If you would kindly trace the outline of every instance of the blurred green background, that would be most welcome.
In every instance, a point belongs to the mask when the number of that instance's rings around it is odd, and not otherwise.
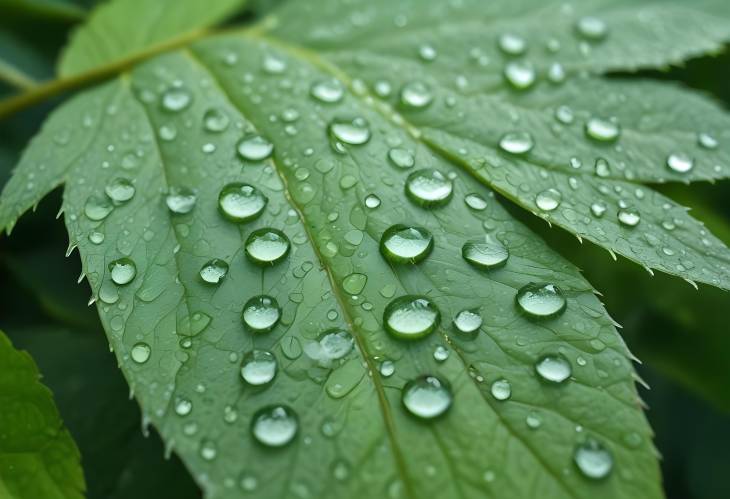
[[[81,449],[90,499],[110,499],[174,497],[184,499],[201,496],[179,459],[165,455],[164,446],[154,431],[146,438],[137,403],[130,399],[127,386],[106,341],[94,308],[86,305],[90,293],[86,283],[75,284],[81,266],[75,253],[65,259],[67,236],[61,221],[55,219],[61,195],[58,191],[41,203],[35,214],[22,217],[11,238],[0,237],[0,329],[4,329],[17,347],[28,350],[37,362],[67,424]],[[615,263],[605,251],[590,244],[579,244],[573,237],[510,205],[511,211],[577,265],[600,292],[610,313],[623,326],[622,333],[632,352],[644,363],[636,368],[651,389],[640,388],[662,460],[666,493],[670,499],[724,499],[730,497],[730,347],[730,293],[706,287],[697,290],[681,280],[658,274],[652,278],[645,270],[622,259]],[[38,81],[53,77],[55,58],[74,25],[84,19],[94,0],[0,0],[0,65],[4,60]],[[710,184],[660,186],[659,190],[692,208],[695,215],[726,243],[730,243],[730,182]],[[618,77],[672,79],[712,96],[726,109],[730,109],[730,54],[691,60],[685,67]],[[0,123],[0,184],[4,184],[23,149],[58,100],[26,110]],[[11,78],[11,82],[0,80],[0,97],[8,95],[27,82]],[[255,7],[234,22],[257,15]]]

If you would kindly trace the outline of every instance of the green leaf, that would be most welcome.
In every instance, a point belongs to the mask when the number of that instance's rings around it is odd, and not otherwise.
[[[629,355],[609,316],[579,272],[505,211],[489,186],[510,195],[507,185],[525,183],[512,197],[519,203],[533,202],[537,186],[569,188],[571,172],[555,160],[559,143],[621,161],[621,151],[587,142],[578,123],[605,103],[591,97],[604,90],[641,93],[625,82],[601,81],[575,73],[660,66],[718,46],[727,33],[713,18],[675,4],[649,4],[640,17],[626,4],[586,3],[573,13],[526,4],[438,3],[425,10],[420,3],[382,1],[354,10],[335,2],[290,2],[254,29],[218,36],[152,60],[117,79],[73,98],[49,118],[2,194],[0,225],[7,229],[48,191],[64,183],[64,213],[72,248],[77,246],[109,339],[145,415],[186,464],[209,497],[239,497],[252,487],[260,497],[395,495],[422,497],[438,488],[441,497],[531,497],[538,486],[545,497],[662,497],[651,432],[641,411]],[[615,178],[583,173],[574,194],[565,189],[560,210],[605,194],[607,203],[620,201],[615,186],[628,189],[643,212],[640,226],[629,230],[604,217],[602,246],[629,253],[622,244],[660,222],[661,195],[643,186],[644,197],[635,197],[636,181],[658,179],[647,155],[632,159],[641,176]],[[727,247],[707,234],[716,252],[694,248],[700,228],[686,217],[682,229],[667,237],[688,263],[681,272],[640,245],[634,259],[685,277],[726,287]],[[547,68],[554,58],[563,62],[568,81],[555,87],[543,81],[521,94],[504,86],[496,37],[524,25],[534,63]],[[394,338],[382,327],[385,308],[403,295],[424,295],[439,309],[441,324],[417,342]],[[421,375],[435,375],[452,388],[453,407],[437,421],[418,421],[400,401],[406,384]],[[433,234],[433,251],[418,264],[389,263],[379,253],[381,235],[394,224],[418,224]],[[250,429],[256,412],[272,404],[286,404],[298,415],[298,436],[284,448],[270,449],[257,442]],[[661,117],[629,134],[624,122],[625,155],[650,146],[664,160],[674,146],[700,131]],[[556,283],[568,300],[563,314],[540,322],[530,319],[515,305],[516,292],[532,282]],[[236,224],[218,211],[220,190],[232,182],[250,183],[269,200],[256,220]],[[403,193],[408,176],[423,168],[435,168],[454,184],[452,195],[425,209]],[[245,242],[264,227],[282,231],[291,243],[288,253],[275,265],[258,265],[246,255]],[[649,83],[655,107],[700,108],[710,123],[723,127],[727,119],[716,107],[687,92]],[[282,306],[281,322],[268,333],[253,333],[241,323],[244,304],[263,292]],[[240,363],[253,348],[270,351],[278,361],[278,374],[268,387],[253,388],[240,379]],[[611,474],[599,483],[586,478],[573,462],[577,448],[595,440],[610,451],[614,464]],[[517,124],[528,128],[544,161],[511,158],[497,151],[494,140]],[[507,247],[510,257],[502,268],[478,271],[461,257],[465,242],[484,240]],[[562,355],[571,366],[572,378],[555,387],[541,380],[534,367],[544,355]],[[608,20],[608,37],[599,43],[576,39],[575,23],[588,13]],[[427,84],[435,99],[418,111],[397,102],[400,89],[416,80]],[[352,335],[353,348],[338,359],[328,359],[320,337],[333,327]],[[577,122],[558,143],[551,107],[561,98],[571,98]],[[710,129],[721,146],[696,157],[699,165],[688,178],[718,176],[703,161],[727,157],[727,136]],[[462,310],[476,310],[484,322],[473,339],[457,333],[451,321]],[[199,271],[213,258],[225,261],[229,272],[217,286],[204,283]],[[539,42],[553,33],[562,49],[547,58]],[[653,126],[670,137],[664,142],[645,130]],[[504,379],[511,385],[511,398],[504,399]],[[472,161],[475,150],[491,167]],[[389,376],[384,362],[393,362],[396,372]],[[344,87],[326,85],[335,77]],[[602,194],[599,180],[611,188]]]
[[[69,499],[82,498],[85,487],[78,449],[68,431],[64,427],[49,390],[40,383],[40,374],[29,354],[15,350],[5,335],[0,331],[0,404],[3,408],[0,417],[0,495],[9,499],[32,499],[40,497],[52,499]]]
[[[195,0],[158,0],[151,2],[144,0],[118,0],[105,3],[93,11],[87,23],[75,32],[62,54],[58,69],[59,74],[66,77],[77,74],[124,59],[134,58],[145,52],[167,44],[199,34],[200,31],[225,19],[241,8],[245,0],[215,0],[202,2]]]

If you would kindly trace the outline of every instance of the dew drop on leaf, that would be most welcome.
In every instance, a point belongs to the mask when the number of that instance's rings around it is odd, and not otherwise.
[[[165,200],[168,208],[172,213],[180,215],[186,214],[191,212],[196,204],[197,198],[194,192],[187,188],[176,188],[172,187],[167,195]]]
[[[249,299],[243,307],[242,318],[244,324],[251,331],[260,333],[272,330],[278,323],[281,318],[281,310],[275,298],[267,295],[259,295]]]
[[[554,188],[550,188],[537,194],[535,201],[536,204],[539,209],[547,212],[555,210],[560,205],[562,198],[561,192]]]
[[[433,248],[434,243],[432,234],[426,228],[396,224],[387,229],[382,235],[380,243],[380,250],[382,255],[389,261],[395,263],[417,263],[426,258]]]
[[[335,328],[324,331],[319,335],[318,340],[308,343],[305,347],[305,352],[309,358],[319,363],[320,366],[326,367],[330,367],[334,361],[342,359],[351,352],[354,345],[354,340],[351,334],[343,329]]]
[[[328,126],[329,133],[332,138],[339,142],[351,145],[363,145],[369,141],[371,134],[369,123],[363,118],[348,119],[335,119],[330,122]]]
[[[527,42],[522,37],[512,33],[504,33],[498,37],[498,45],[501,51],[506,54],[512,56],[523,55],[527,49]]]
[[[178,112],[188,107],[192,101],[192,94],[184,88],[171,88],[163,93],[162,100],[162,107],[166,110],[172,112]]]
[[[151,349],[149,345],[142,342],[134,344],[131,350],[131,357],[134,362],[138,364],[142,364],[146,363],[149,359],[151,355]]]
[[[694,168],[694,160],[688,155],[684,153],[672,153],[667,157],[666,164],[669,170],[673,171],[673,172],[682,174],[687,173]]]
[[[697,140],[699,145],[704,148],[709,150],[713,150],[717,148],[719,144],[717,139],[713,136],[707,133],[699,133]]]
[[[418,81],[412,81],[403,86],[400,93],[400,100],[403,107],[413,109],[421,109],[427,107],[433,100],[433,95],[431,89],[425,83]]]
[[[574,120],[574,114],[572,109],[568,106],[562,105],[557,108],[555,112],[555,116],[557,120],[561,123],[565,125],[571,124]]]
[[[571,376],[572,370],[571,366],[568,360],[559,355],[545,355],[539,359],[535,365],[535,369],[538,375],[544,380],[549,382],[558,384],[563,382]]]
[[[521,132],[508,132],[502,136],[499,142],[499,147],[504,151],[511,154],[519,155],[528,153],[534,146],[534,141],[531,135],[527,132]]]
[[[589,40],[597,41],[605,38],[608,32],[608,26],[602,19],[591,16],[587,16],[580,18],[576,24],[576,32],[582,37]]]
[[[421,376],[410,381],[404,386],[402,393],[402,402],[406,409],[413,415],[423,419],[433,419],[443,414],[451,407],[453,400],[453,395],[450,388],[445,382],[434,376],[427,375]]]
[[[93,232],[90,232],[88,237],[90,242],[96,245],[102,244],[105,239],[105,236],[103,232],[95,231],[91,231]]]
[[[386,306],[383,317],[383,322],[386,330],[393,336],[400,339],[417,339],[427,336],[435,330],[440,321],[440,312],[434,303],[422,296],[406,295],[393,300]]]
[[[218,259],[212,259],[205,263],[200,270],[199,275],[204,282],[210,284],[219,284],[225,277],[229,269],[229,265],[224,260]]]
[[[602,444],[593,438],[590,438],[576,447],[573,458],[576,465],[580,471],[585,477],[596,480],[602,479],[609,475],[613,467],[613,458],[609,450],[605,448]]]
[[[526,423],[529,428],[534,430],[538,429],[541,425],[542,421],[538,413],[532,411],[527,415],[526,419]]]
[[[449,351],[444,346],[440,345],[438,345],[435,349],[433,355],[434,359],[438,362],[443,362],[448,359],[449,355]]]
[[[562,292],[556,285],[549,283],[529,283],[521,288],[516,295],[516,304],[521,311],[529,317],[534,319],[549,318],[562,314],[566,307],[567,303]]]
[[[93,221],[99,221],[104,219],[113,211],[114,207],[110,200],[106,198],[92,195],[87,200],[84,207],[84,213],[87,218]]]
[[[618,124],[612,121],[603,118],[593,117],[586,122],[585,128],[585,132],[588,137],[597,141],[604,142],[612,142],[618,139],[620,132],[620,128]]]
[[[465,196],[464,200],[467,206],[472,209],[478,211],[483,211],[487,206],[487,201],[483,197],[475,193],[471,193]]]
[[[531,64],[524,61],[513,61],[506,64],[504,70],[504,76],[508,83],[514,88],[520,90],[525,90],[532,86],[536,80],[536,72],[534,68]]]
[[[598,218],[601,218],[605,213],[607,209],[607,207],[605,203],[598,201],[591,204],[590,208],[592,215]]]
[[[128,179],[122,178],[116,178],[105,187],[105,191],[108,197],[116,204],[121,204],[127,202],[132,199],[136,191],[136,189]]]
[[[639,224],[640,220],[640,213],[636,209],[631,207],[619,209],[617,216],[620,223],[625,226],[630,227],[634,227]]]
[[[340,101],[344,95],[344,87],[338,80],[332,79],[317,81],[313,84],[310,90],[311,95],[318,100],[325,103],[335,103]]]
[[[382,376],[386,378],[392,376],[395,372],[395,363],[389,360],[385,360],[380,364],[379,371]]]
[[[230,119],[226,113],[220,109],[216,108],[210,108],[204,113],[203,120],[204,129],[210,132],[219,133],[225,131],[228,127],[230,123]]]
[[[367,282],[367,277],[365,274],[357,273],[351,273],[343,279],[342,284],[343,288],[348,294],[353,295],[359,295],[364,288]]]
[[[262,194],[259,190],[249,184],[239,183],[230,183],[223,187],[219,194],[218,205],[220,212],[227,218],[235,222],[248,222],[255,219],[261,215],[268,202],[268,198]]]
[[[124,257],[111,262],[108,267],[110,272],[111,278],[114,283],[118,285],[125,285],[130,283],[135,278],[137,271],[135,263],[131,259]]]
[[[191,413],[193,408],[193,404],[189,399],[182,397],[177,397],[174,404],[174,409],[176,414],[180,416],[185,416]]]
[[[215,444],[209,440],[202,440],[199,451],[201,458],[207,461],[213,461],[217,456],[217,448]]]
[[[511,385],[506,379],[500,379],[493,382],[490,390],[492,395],[496,400],[503,401],[509,399],[511,396]]]
[[[477,332],[482,325],[483,321],[481,316],[477,310],[472,310],[466,309],[457,313],[453,321],[455,328],[460,332],[466,334],[471,334]]]
[[[367,208],[374,209],[379,207],[381,203],[380,199],[377,195],[373,194],[369,194],[365,199],[365,204]]]
[[[485,236],[482,240],[467,241],[462,247],[462,256],[468,263],[477,268],[486,270],[500,267],[506,264],[509,257],[509,251],[503,244],[495,239]]]
[[[282,405],[271,405],[258,410],[254,415],[251,425],[251,432],[254,438],[260,443],[269,447],[280,447],[284,446],[293,440],[297,433],[299,425],[297,416],[293,409]]]
[[[264,385],[272,381],[276,374],[277,368],[277,362],[273,353],[263,350],[254,349],[243,356],[240,373],[243,380],[247,383],[254,386],[259,386]]]
[[[405,192],[409,199],[421,206],[428,207],[444,205],[450,200],[453,192],[453,182],[438,170],[428,169],[416,171],[410,174],[406,181]]]
[[[269,158],[273,152],[274,147],[272,143],[260,135],[250,135],[240,140],[237,145],[237,150],[240,157],[245,160],[257,162]]]
[[[252,232],[247,239],[245,243],[245,252],[248,259],[254,263],[259,264],[274,264],[285,258],[290,249],[290,242],[288,238],[284,233],[277,229],[269,228],[263,228]]]
[[[389,160],[396,166],[404,169],[413,167],[415,165],[415,161],[414,157],[412,153],[406,149],[400,148],[393,148],[389,150],[388,155]]]

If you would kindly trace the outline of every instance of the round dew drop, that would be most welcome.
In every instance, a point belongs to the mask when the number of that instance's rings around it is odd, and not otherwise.
[[[247,239],[245,243],[245,252],[248,259],[253,263],[261,265],[271,264],[272,265],[277,263],[286,257],[290,249],[290,241],[284,233],[276,229],[270,228],[263,228],[252,232]]]
[[[520,155],[528,153],[534,146],[534,141],[531,135],[527,132],[517,131],[519,132],[508,132],[502,136],[499,142],[499,147],[505,152],[516,155]]]
[[[298,418],[293,409],[283,405],[271,405],[258,410],[253,417],[251,425],[251,432],[254,438],[260,443],[268,447],[283,447],[292,441],[298,432],[299,425]]]
[[[135,278],[137,270],[134,262],[130,259],[125,257],[114,261],[109,264],[108,268],[110,272],[112,281],[118,285],[125,285],[130,283]]]
[[[180,111],[188,107],[192,101],[192,95],[186,90],[182,88],[172,88],[165,92],[162,97],[162,106],[166,111],[176,112]]]
[[[203,125],[205,130],[209,132],[218,133],[225,131],[228,127],[230,123],[230,119],[226,113],[217,108],[210,108],[205,113],[203,117]]]
[[[478,311],[465,309],[459,312],[453,320],[454,327],[460,332],[466,334],[471,334],[477,332],[482,325],[483,320]]]
[[[576,30],[579,35],[586,39],[594,41],[599,41],[606,37],[608,30],[607,24],[601,19],[591,16],[587,16],[579,19],[576,25]]]
[[[472,209],[478,211],[484,211],[487,207],[487,201],[483,197],[475,193],[471,193],[465,196],[464,200],[467,206]]]
[[[105,191],[106,195],[116,204],[121,204],[127,202],[132,199],[135,194],[136,190],[132,183],[128,179],[122,178],[117,178],[108,185],[106,186]]]
[[[567,305],[566,301],[561,290],[556,285],[549,283],[529,283],[521,288],[517,293],[515,298],[517,306],[521,312],[533,319],[545,319],[554,317],[563,313]]]
[[[618,139],[620,134],[620,128],[618,124],[610,120],[594,117],[586,121],[585,130],[586,135],[590,138],[600,142],[612,142]]]
[[[242,314],[242,319],[245,326],[250,330],[254,332],[261,333],[271,331],[278,323],[281,318],[281,310],[275,298],[267,295],[258,295],[248,300],[244,306]]]
[[[451,406],[453,401],[453,395],[449,386],[442,380],[434,376],[427,375],[419,377],[408,382],[404,387],[402,393],[402,402],[407,411],[413,415],[423,419],[433,419],[438,417],[445,413]]]
[[[567,380],[572,375],[572,368],[568,360],[559,355],[545,355],[539,359],[535,365],[535,369],[540,378],[549,382],[558,384]]]
[[[340,142],[351,145],[362,145],[370,141],[371,133],[368,122],[363,118],[359,118],[349,119],[333,119],[328,126],[328,130],[331,137]]]
[[[381,203],[380,199],[377,195],[373,194],[369,194],[365,199],[365,204],[367,208],[371,209],[375,209],[379,207]]]
[[[138,364],[142,364],[146,363],[149,359],[151,355],[151,349],[149,345],[140,341],[133,346],[130,353],[133,361]]]
[[[191,212],[196,204],[197,198],[192,190],[185,188],[171,188],[166,197],[166,204],[168,208],[172,213],[180,215],[187,214]]]
[[[535,201],[536,204],[539,209],[546,212],[553,211],[558,208],[562,200],[562,196],[561,192],[554,188],[550,188],[537,194]]]
[[[640,220],[640,213],[634,208],[629,207],[627,208],[623,208],[619,210],[617,215],[619,222],[623,225],[627,227],[634,227],[639,224]]]
[[[245,160],[257,162],[267,159],[272,155],[274,147],[273,144],[263,137],[259,135],[251,135],[240,140],[237,145],[237,150],[240,157]]]
[[[577,446],[574,452],[573,460],[581,473],[586,477],[591,479],[598,480],[605,478],[611,473],[613,466],[613,458],[609,450],[595,439],[589,438],[587,441]]]
[[[506,54],[512,56],[516,56],[524,54],[527,49],[527,43],[524,38],[521,37],[512,33],[504,33],[498,37],[498,45],[501,51]]]
[[[277,368],[277,362],[274,354],[268,351],[255,349],[245,354],[242,360],[240,373],[244,381],[250,385],[257,386],[265,385],[273,380],[276,374]]]
[[[403,107],[411,109],[421,109],[427,107],[433,100],[433,95],[429,86],[422,82],[418,81],[414,81],[405,84],[402,88],[400,94],[400,101]]]
[[[434,303],[422,296],[406,295],[392,301],[385,307],[383,321],[386,331],[394,337],[400,339],[417,339],[422,338],[432,333],[440,323],[440,312]]]
[[[318,100],[325,103],[335,103],[341,101],[344,95],[344,86],[337,80],[329,79],[317,82],[312,85],[310,92],[313,97]]]
[[[393,148],[388,151],[388,157],[392,164],[400,168],[406,169],[415,166],[415,159],[412,153],[406,149],[400,148]]]
[[[500,267],[505,265],[509,257],[509,251],[503,244],[498,241],[487,236],[482,240],[470,241],[465,243],[462,248],[462,256],[466,262],[479,269],[486,270]]]
[[[106,198],[94,196],[90,196],[87,200],[84,207],[84,213],[87,218],[93,221],[100,221],[106,218],[114,209],[114,205]]]
[[[531,87],[536,82],[536,71],[532,65],[523,61],[514,61],[506,64],[504,71],[504,76],[508,83],[514,88],[518,90],[525,90]]]
[[[686,154],[682,153],[672,153],[667,157],[666,164],[669,170],[673,171],[673,172],[682,174],[690,172],[694,167],[694,161],[691,157]]]
[[[393,263],[410,263],[414,264],[419,262],[426,258],[433,248],[434,243],[432,234],[425,228],[397,224],[387,229],[383,234],[380,241],[380,252],[387,260]]]
[[[225,277],[229,269],[229,265],[224,260],[218,259],[212,259],[203,265],[199,273],[200,277],[205,283],[212,284],[219,284]]]
[[[251,221],[259,217],[268,203],[268,198],[257,189],[249,184],[239,183],[230,183],[223,187],[219,194],[218,205],[220,212],[227,218],[235,222],[241,223]]]
[[[446,204],[451,198],[453,191],[453,182],[439,171],[431,169],[414,171],[407,177],[405,188],[405,192],[409,199],[420,206],[427,207],[440,206]]]
[[[501,379],[494,382],[491,386],[491,393],[493,397],[497,400],[501,401],[505,401],[511,397],[511,386],[509,382],[505,379]]]

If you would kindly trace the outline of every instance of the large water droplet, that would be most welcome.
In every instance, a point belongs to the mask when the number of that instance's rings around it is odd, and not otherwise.
[[[609,120],[601,118],[593,117],[586,122],[585,128],[585,132],[588,137],[601,142],[611,142],[617,140],[620,134],[620,128],[618,124]]]
[[[618,219],[621,224],[628,227],[634,227],[639,224],[640,220],[640,213],[635,208],[631,207],[627,207],[619,210],[617,214]]]
[[[171,188],[166,197],[166,203],[170,211],[175,214],[186,214],[192,211],[196,203],[197,198],[195,194],[192,190],[185,188]]]
[[[553,211],[560,205],[562,198],[561,192],[554,188],[550,188],[537,194],[535,201],[538,208],[543,211]]]
[[[248,300],[244,306],[242,314],[242,318],[245,325],[251,330],[255,332],[267,332],[273,329],[279,321],[281,317],[281,310],[275,298],[267,295],[258,295]]]
[[[229,127],[230,119],[225,112],[217,108],[210,108],[205,113],[203,117],[203,123],[205,130],[216,133],[223,132]]]
[[[404,386],[402,394],[402,402],[406,409],[412,414],[420,418],[427,419],[433,419],[443,414],[451,407],[453,400],[453,396],[451,390],[447,384],[435,376],[426,375],[417,378],[410,381]]]
[[[491,393],[493,397],[497,400],[502,401],[509,399],[511,396],[511,385],[506,379],[500,379],[493,382],[491,386]]]
[[[414,81],[405,84],[402,88],[400,94],[401,103],[405,108],[418,109],[424,108],[430,104],[433,99],[433,95],[429,86],[422,82],[418,81]]]
[[[562,314],[566,307],[567,303],[561,291],[556,285],[548,283],[531,283],[522,287],[516,294],[516,301],[517,305],[521,311],[530,317],[537,319],[553,317]]]
[[[261,161],[270,157],[273,152],[274,147],[273,144],[263,137],[259,135],[251,135],[240,140],[237,145],[237,149],[238,153],[242,159],[250,161]]]
[[[453,182],[440,172],[441,171],[430,169],[414,171],[407,178],[405,190],[406,194],[411,200],[420,205],[426,207],[437,206],[445,204],[450,200],[453,190]]]
[[[311,95],[322,102],[329,103],[335,103],[341,100],[344,95],[344,87],[338,80],[332,79],[328,79],[317,82],[313,84],[310,90]]]
[[[694,168],[694,161],[689,155],[679,152],[681,153],[673,153],[668,156],[666,162],[667,167],[672,171],[678,173],[686,173],[690,171]]]
[[[574,453],[574,462],[582,474],[588,478],[596,480],[602,479],[609,475],[613,467],[613,458],[609,450],[604,447],[601,443],[590,437],[583,443],[577,446]]]
[[[426,258],[433,248],[433,237],[429,231],[424,228],[396,224],[386,230],[381,238],[380,245],[381,254],[388,260],[395,263],[417,263]]]
[[[454,326],[459,332],[466,334],[472,334],[479,330],[483,322],[481,315],[479,314],[477,310],[472,310],[466,309],[459,312],[453,320]]]
[[[406,295],[391,301],[386,307],[384,312],[383,321],[386,330],[394,337],[405,339],[416,339],[424,337],[433,332],[440,323],[440,312],[434,303],[422,296]]]
[[[511,154],[519,155],[528,153],[534,146],[534,141],[531,135],[527,132],[521,132],[509,132],[503,135],[500,140],[499,145],[502,150]]]
[[[240,373],[244,381],[251,385],[258,386],[264,385],[272,381],[276,374],[277,368],[277,362],[275,356],[270,351],[254,349],[243,356]]]
[[[124,257],[111,262],[108,267],[113,282],[118,285],[125,285],[130,283],[135,278],[137,271],[135,263],[129,258]]]
[[[267,204],[268,198],[257,189],[249,184],[239,183],[229,183],[220,192],[218,200],[219,209],[222,214],[232,221],[241,223],[253,220],[260,216]]]
[[[271,228],[263,228],[252,232],[247,239],[245,243],[245,253],[249,260],[257,264],[274,264],[285,258],[290,249],[290,244],[289,240],[285,234],[279,230]]]
[[[483,240],[467,241],[462,248],[462,257],[470,264],[480,269],[490,269],[502,266],[506,263],[509,257],[509,251],[502,243],[486,235]]]
[[[203,265],[199,273],[202,280],[209,284],[219,284],[226,275],[229,269],[229,265],[224,260],[218,259],[212,259]]]
[[[122,178],[116,178],[106,186],[105,191],[108,197],[116,204],[122,204],[132,199],[136,191],[136,190],[132,183],[128,179]]]
[[[252,419],[251,430],[253,437],[260,443],[269,447],[281,447],[292,441],[297,434],[299,425],[297,416],[293,409],[282,405],[271,405],[263,408],[257,411]]]
[[[192,101],[192,96],[189,91],[183,88],[172,88],[165,92],[162,97],[162,106],[166,111],[176,112],[180,111],[188,107]]]
[[[132,348],[130,353],[132,360],[136,363],[141,364],[146,363],[149,359],[151,355],[151,349],[149,345],[142,342],[137,342]]]
[[[573,371],[568,360],[559,355],[545,355],[539,359],[535,366],[536,371],[542,379],[554,383],[561,383],[568,379]]]
[[[114,210],[114,205],[106,198],[94,196],[90,196],[87,200],[84,207],[84,213],[86,217],[93,221],[99,221],[104,219]]]
[[[523,90],[529,88],[535,83],[536,77],[536,72],[534,68],[531,64],[524,61],[514,61],[506,64],[504,71],[504,77],[512,87],[519,90]]]

